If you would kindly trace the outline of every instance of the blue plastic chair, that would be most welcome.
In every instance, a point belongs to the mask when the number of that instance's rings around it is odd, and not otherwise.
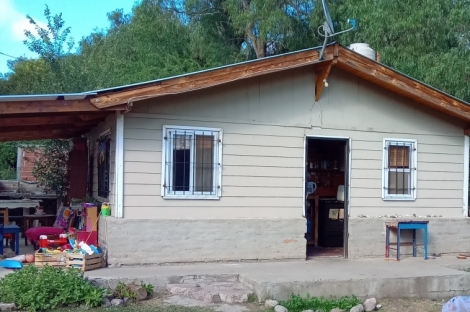
[[[3,249],[4,233],[4,225],[2,224],[0,224],[0,255],[3,255]]]

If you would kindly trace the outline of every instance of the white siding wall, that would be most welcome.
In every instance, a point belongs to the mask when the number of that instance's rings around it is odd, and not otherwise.
[[[88,136],[89,142],[89,150],[93,151],[94,155],[93,170],[93,197],[101,201],[109,202],[111,204],[112,214],[114,215],[114,189],[115,180],[114,182],[115,160],[115,133],[116,119],[115,115],[109,115],[105,121],[101,123],[90,132]],[[110,161],[109,194],[108,198],[103,198],[98,196],[98,164],[97,160],[98,156],[98,151],[96,143],[99,138],[101,133],[110,130],[111,139],[110,146]]]
[[[303,194],[303,142],[305,135],[347,136],[352,138],[351,215],[418,214],[425,215],[462,216],[464,143],[463,124],[340,71],[332,70],[320,102],[314,103],[314,77],[312,68],[303,68],[246,80],[205,90],[164,97],[136,103],[132,113],[125,115],[124,168],[124,217],[132,219],[178,219],[197,218],[201,219],[254,218],[298,218],[302,216]],[[162,134],[163,125],[198,126],[224,129],[223,147],[222,194],[221,200],[164,200],[160,194]],[[381,200],[382,138],[415,138],[418,142],[418,188],[416,201],[394,202]]]

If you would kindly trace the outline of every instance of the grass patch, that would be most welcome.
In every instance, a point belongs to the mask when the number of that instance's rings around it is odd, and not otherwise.
[[[258,302],[258,298],[256,294],[252,293],[248,295],[247,302],[250,303],[256,303]]]
[[[332,297],[328,298],[320,297],[311,297],[307,294],[308,295],[304,298],[296,295],[292,295],[287,301],[280,302],[280,306],[281,305],[287,308],[289,312],[301,312],[305,310],[309,310],[327,312],[335,308],[339,308],[343,310],[349,311],[353,307],[361,303],[359,299],[354,296],[347,296],[339,298]]]

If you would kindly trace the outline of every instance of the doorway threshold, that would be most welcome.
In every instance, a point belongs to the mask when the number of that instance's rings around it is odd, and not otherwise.
[[[308,245],[307,248],[307,254],[306,256],[307,260],[309,259],[321,257],[333,257],[344,258],[344,247],[325,247]]]

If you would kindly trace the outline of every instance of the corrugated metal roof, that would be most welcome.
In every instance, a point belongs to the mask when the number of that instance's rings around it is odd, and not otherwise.
[[[96,95],[98,93],[92,92],[85,92],[83,93],[74,93],[54,94],[50,94],[28,95],[8,95],[0,96],[0,102],[26,101],[36,101],[57,100],[61,99],[66,100],[80,100],[85,98],[88,96]]]

